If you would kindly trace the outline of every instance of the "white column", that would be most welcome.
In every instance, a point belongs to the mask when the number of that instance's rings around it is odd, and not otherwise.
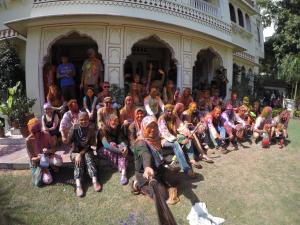
[[[175,65],[177,66],[177,87],[181,89],[182,89],[182,66],[179,64]]]
[[[42,68],[40,58],[40,45],[39,45],[41,37],[41,32],[40,28],[30,28],[28,29],[26,49],[25,69],[26,77],[25,75],[26,81],[26,93],[28,98],[36,99],[36,102],[32,109],[35,115],[39,117],[42,113],[42,106],[44,102],[43,79],[42,72]]]

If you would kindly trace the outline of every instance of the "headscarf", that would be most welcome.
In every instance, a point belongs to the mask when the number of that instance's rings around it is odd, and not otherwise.
[[[147,144],[154,148],[156,151],[160,151],[161,149],[161,143],[159,135],[153,138],[146,137],[145,135],[147,127],[152,123],[156,123],[157,126],[157,121],[155,117],[151,116],[145,116],[141,123],[141,136],[138,138],[144,140],[148,143]]]
[[[29,120],[27,124],[28,128],[28,129],[31,134],[35,132],[41,131],[41,124],[38,118],[33,118]]]
[[[270,118],[272,115],[272,108],[268,106],[267,106],[265,107],[264,107],[261,113],[261,117],[266,118]]]
[[[145,111],[142,107],[138,107],[140,108],[135,109],[134,114],[134,121],[136,125],[137,131],[137,133],[139,133],[141,129],[141,123],[138,122],[136,118],[138,113],[138,112],[142,111],[144,114],[145,116]]]

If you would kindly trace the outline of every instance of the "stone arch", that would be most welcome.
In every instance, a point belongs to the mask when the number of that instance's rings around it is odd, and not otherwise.
[[[131,54],[132,50],[131,50],[134,45],[139,42],[142,41],[152,38],[156,39],[156,40],[164,45],[170,50],[172,58],[177,64],[179,56],[179,55],[176,43],[171,43],[164,38],[156,34],[139,34],[141,33],[137,34],[137,35],[129,37],[130,40],[128,40],[126,51],[124,59],[125,59]]]
[[[202,49],[195,55],[197,56],[194,58],[193,71],[193,88],[199,89],[203,89],[205,85],[209,85],[209,84],[214,78],[216,74],[216,70],[223,66],[223,60],[221,56],[214,48],[210,47]],[[207,84],[205,84],[205,81],[207,81]]]

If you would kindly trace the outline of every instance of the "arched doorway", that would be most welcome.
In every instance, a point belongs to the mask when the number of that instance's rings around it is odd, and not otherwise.
[[[49,63],[56,67],[61,63],[61,56],[64,55],[68,56],[69,60],[75,67],[76,73],[75,77],[74,77],[77,89],[76,94],[77,92],[77,98],[81,103],[83,93],[81,93],[79,88],[81,80],[82,68],[83,63],[88,57],[87,50],[91,48],[95,50],[97,56],[96,57],[100,59],[102,63],[102,68],[104,67],[101,53],[98,52],[98,46],[96,42],[91,38],[87,36],[82,35],[75,31],[58,39],[49,47],[49,54],[48,52]],[[102,81],[104,77],[104,70],[102,69],[101,73]],[[59,88],[59,82],[57,79],[56,84]]]
[[[124,65],[124,85],[127,92],[129,89],[130,82],[132,82],[135,75],[138,74],[142,83],[146,83],[148,75],[149,69],[149,65],[152,64],[152,80],[158,79],[162,78],[158,71],[160,68],[165,72],[165,76],[164,83],[168,80],[173,80],[176,86],[177,82],[177,72],[176,61],[173,57],[172,50],[170,46],[166,43],[155,36],[151,36],[151,37],[141,40],[134,44],[131,50],[131,54],[126,58]]]
[[[209,89],[210,85],[214,82],[216,81],[216,77],[218,69],[220,69],[223,63],[221,57],[215,52],[211,49],[209,48],[207,49],[201,50],[197,55],[197,59],[195,62],[193,69],[193,89],[202,90]]]

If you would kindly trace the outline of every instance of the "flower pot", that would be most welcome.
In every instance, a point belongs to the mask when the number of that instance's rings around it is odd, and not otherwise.
[[[5,131],[3,127],[1,127],[0,130],[0,136],[1,138],[5,137]]]
[[[30,134],[28,129],[27,126],[25,127],[21,127],[20,130],[21,135],[25,138],[29,136],[29,134]]]

